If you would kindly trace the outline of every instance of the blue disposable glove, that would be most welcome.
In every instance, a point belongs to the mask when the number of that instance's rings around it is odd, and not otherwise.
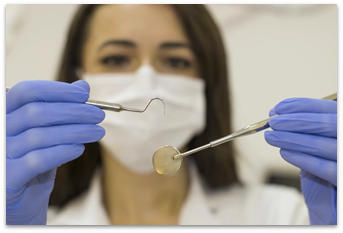
[[[275,131],[265,131],[265,137],[266,141],[273,146],[280,147],[280,154],[286,161],[300,168],[301,188],[303,194],[309,211],[310,222],[312,225],[323,224],[337,224],[337,102],[320,99],[296,98],[291,98],[283,101],[276,105],[270,112],[270,116],[277,114],[279,115],[269,120],[269,125]]]
[[[99,108],[85,104],[89,97],[89,85],[84,81],[78,81],[72,84],[50,81],[25,81],[17,84],[6,93],[6,224],[46,224],[46,218],[49,198],[53,188],[57,167],[80,156],[84,150],[84,143],[99,141],[105,134],[104,129],[96,124],[101,122],[105,116],[104,112]]]

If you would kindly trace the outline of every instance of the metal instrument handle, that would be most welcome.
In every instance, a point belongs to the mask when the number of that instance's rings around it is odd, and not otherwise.
[[[104,110],[108,110],[112,111],[119,112],[123,110],[124,110],[123,106],[119,104],[112,103],[100,101],[94,100],[90,100],[90,99],[84,104],[92,105]]]
[[[209,148],[217,146],[232,140],[236,138],[240,137],[257,133],[270,127],[268,123],[269,120],[278,115],[275,115],[268,118],[258,122],[249,125],[231,134],[218,139],[207,144],[183,153],[178,154],[174,156],[174,160],[176,160],[195,153]],[[332,100],[337,100],[337,93],[335,93],[330,95],[323,98],[321,99]]]

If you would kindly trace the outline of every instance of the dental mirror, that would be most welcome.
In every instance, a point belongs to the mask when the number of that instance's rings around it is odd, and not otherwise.
[[[182,166],[182,158],[177,159],[173,159],[175,155],[179,155],[180,153],[175,147],[169,146],[163,146],[156,150],[153,156],[153,165],[156,171],[160,174],[168,177],[176,175],[180,170]]]
[[[261,121],[248,125],[241,129],[231,134],[218,139],[209,143],[186,152],[180,153],[175,147],[169,146],[164,146],[160,148],[154,153],[153,160],[153,165],[156,171],[160,174],[166,176],[172,176],[178,173],[182,166],[182,158],[187,156],[201,151],[210,148],[217,146],[243,136],[251,135],[264,130],[270,127],[268,123],[269,120],[277,115],[277,114]],[[337,100],[337,93],[333,94],[323,98],[327,100]]]

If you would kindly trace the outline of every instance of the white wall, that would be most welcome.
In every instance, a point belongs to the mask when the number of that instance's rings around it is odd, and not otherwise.
[[[209,7],[219,24],[223,34],[229,55],[230,73],[230,89],[233,100],[233,124],[235,131],[246,125],[266,118],[270,109],[281,100],[290,97],[308,97],[319,98],[337,91],[337,5],[313,6],[302,6],[240,5],[211,5]],[[14,29],[6,28],[7,35],[6,68],[6,86],[12,86],[21,80],[42,79],[51,80],[55,78],[68,26],[78,5],[25,5],[20,15],[23,15],[24,20],[19,20]],[[241,179],[246,182],[263,182],[270,172],[298,176],[298,170],[281,159],[278,153],[278,149],[270,146],[264,141],[263,132],[255,135],[236,140],[237,156]],[[7,5],[5,13],[11,12],[12,5]],[[7,25],[14,19],[7,17]]]
[[[291,97],[301,97],[320,98],[337,91],[337,5],[310,6],[298,9],[271,9],[267,6],[216,5],[209,6],[221,26],[227,45],[231,76],[231,85],[230,89],[233,100],[233,126],[236,131],[245,125],[267,118],[269,110],[281,100]],[[286,163],[279,155],[278,149],[270,146],[265,142],[263,132],[249,137],[235,140],[236,145],[239,152],[237,156],[240,162],[241,173],[243,180],[252,182],[263,181],[268,172],[298,176],[300,170]]]
[[[20,30],[15,30],[15,38],[11,37],[15,42],[6,48],[6,62],[6,86],[12,86],[19,81],[37,79],[43,79],[52,80],[55,78],[66,37],[67,30],[72,17],[77,7],[76,5],[45,5],[40,4],[36,5],[25,5],[21,12],[24,16],[16,26]],[[11,8],[16,5],[6,5],[6,14],[12,13]],[[6,27],[6,33],[8,30],[13,31]],[[6,26],[9,23],[7,19]]]

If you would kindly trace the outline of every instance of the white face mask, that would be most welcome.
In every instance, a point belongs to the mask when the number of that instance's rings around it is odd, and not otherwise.
[[[205,85],[203,79],[194,79],[177,75],[156,73],[152,67],[148,66],[142,66],[136,73],[108,74],[85,74],[81,77],[90,84],[90,99],[104,101],[114,103],[118,103],[126,107],[142,109],[152,97],[158,97],[163,99],[166,104],[166,115],[163,114],[163,103],[157,100],[153,101],[144,113],[122,112],[118,113],[106,111],[106,117],[100,125],[105,128],[106,134],[100,142],[101,146],[105,147],[118,161],[132,171],[139,173],[149,173],[154,171],[152,163],[152,157],[155,151],[160,147],[166,145],[174,146],[179,149],[183,148],[197,134],[203,131],[205,124],[206,109],[205,96]]]

